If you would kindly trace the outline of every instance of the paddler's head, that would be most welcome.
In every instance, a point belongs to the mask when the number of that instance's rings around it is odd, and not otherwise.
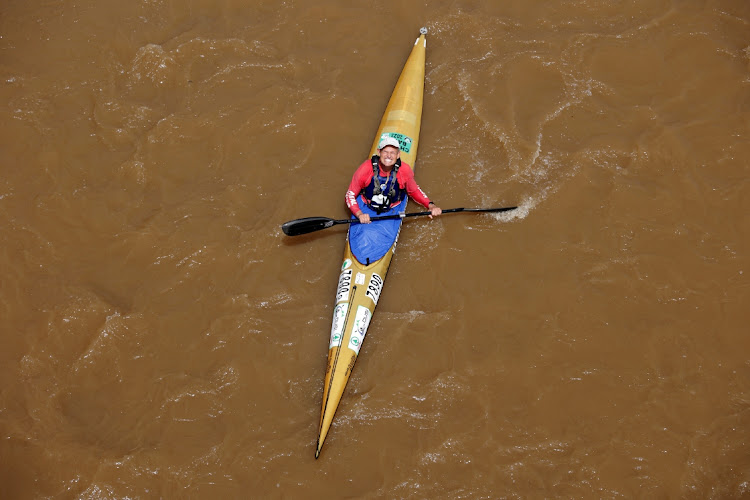
[[[381,140],[378,146],[378,151],[380,158],[380,162],[383,167],[388,170],[393,167],[400,156],[400,146],[397,139],[389,136],[385,136]]]

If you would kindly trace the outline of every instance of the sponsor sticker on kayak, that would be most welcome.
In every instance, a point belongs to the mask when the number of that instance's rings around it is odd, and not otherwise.
[[[348,300],[351,286],[352,274],[352,269],[348,269],[341,272],[339,280],[337,290],[336,299],[336,303]]]
[[[329,349],[341,346],[346,313],[347,303],[341,303],[334,308],[333,319],[331,331]]]
[[[350,266],[351,268],[352,263],[351,259],[348,259],[348,258],[344,260],[341,269],[342,271],[348,269]]]
[[[364,285],[365,281],[365,277],[366,277],[364,273],[360,273],[358,272],[355,278],[355,284],[358,285]]]
[[[381,293],[384,281],[377,273],[373,273],[367,288],[366,295],[368,297],[377,305],[378,300]]]
[[[391,132],[392,133],[383,133],[380,138],[381,142],[384,138],[389,137],[395,138],[399,142],[401,153],[409,153],[411,149],[413,141],[411,138],[405,135]]]
[[[367,331],[371,317],[371,313],[369,309],[363,306],[358,306],[352,331],[348,347],[358,355],[360,349]]]

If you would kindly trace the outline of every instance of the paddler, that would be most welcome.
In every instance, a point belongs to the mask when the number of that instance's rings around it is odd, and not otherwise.
[[[378,145],[378,154],[362,163],[355,172],[346,195],[346,203],[353,215],[358,218],[360,223],[366,224],[371,222],[371,215],[375,216],[391,210],[402,202],[407,195],[420,204],[428,208],[431,213],[430,218],[440,215],[442,211],[422,190],[415,181],[413,171],[409,165],[400,161],[400,143],[395,137],[384,135]]]

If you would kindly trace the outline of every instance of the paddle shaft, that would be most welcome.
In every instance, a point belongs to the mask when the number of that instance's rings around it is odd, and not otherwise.
[[[310,217],[286,222],[281,226],[284,233],[290,236],[294,236],[317,231],[339,224],[346,224],[359,223],[358,218],[340,219],[339,220],[322,217]],[[443,214],[449,213],[466,212],[502,212],[516,209],[518,207],[503,207],[501,208],[457,208],[442,210]],[[431,215],[431,211],[424,211],[422,212],[405,213],[383,216],[379,216],[371,217],[371,221],[399,219],[409,217],[414,217]]]
[[[487,209],[477,208],[457,208],[442,210],[442,214],[461,212],[497,212],[513,210],[518,207],[505,207],[503,208],[491,208]],[[379,216],[371,217],[370,220],[373,221],[395,219],[410,217],[423,216],[431,215],[431,211],[424,211],[420,212],[407,213],[384,216]],[[355,218],[334,220],[334,224],[355,223],[359,223],[359,220]]]

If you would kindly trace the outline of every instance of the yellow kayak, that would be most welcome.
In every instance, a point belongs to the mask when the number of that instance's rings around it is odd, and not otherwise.
[[[316,452],[318,458],[363,342],[376,306],[396,247],[401,220],[387,222],[398,225],[392,233],[392,242],[385,255],[371,262],[369,258],[363,263],[359,261],[352,250],[353,244],[352,238],[359,236],[350,229],[336,293],[325,378]],[[370,151],[370,156],[377,154],[377,146],[384,135],[397,138],[401,146],[401,161],[414,167],[416,158],[421,122],[423,100],[427,30],[422,28],[407,60],[386,108]],[[380,222],[374,222],[367,225],[375,229]],[[406,199],[401,206],[406,207]]]

